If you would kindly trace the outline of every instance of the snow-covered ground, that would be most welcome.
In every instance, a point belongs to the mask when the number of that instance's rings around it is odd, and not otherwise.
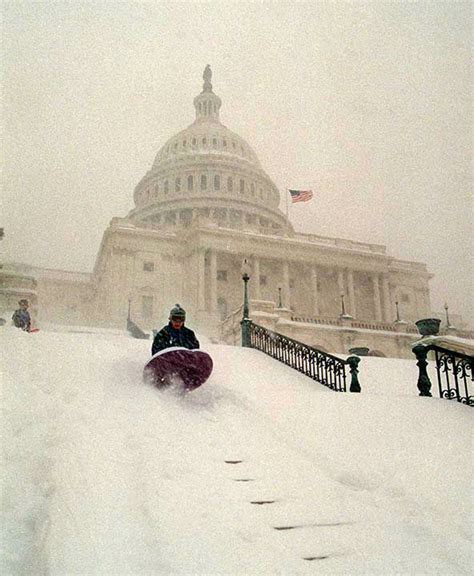
[[[470,575],[472,568],[472,446],[471,409],[452,401],[417,397],[415,360],[361,359],[362,394],[336,394],[257,351],[207,343],[203,347],[214,357],[215,371],[204,387],[182,397],[141,383],[142,368],[149,356],[150,342],[131,339],[118,331],[44,331],[31,335],[6,326],[0,328],[2,358],[3,500],[2,575],[155,575],[380,574]]]

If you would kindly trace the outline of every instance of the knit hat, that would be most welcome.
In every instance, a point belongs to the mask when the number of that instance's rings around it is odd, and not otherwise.
[[[177,304],[171,309],[170,314],[170,319],[173,318],[180,318],[185,319],[186,313],[184,309],[179,305],[181,304]]]
[[[28,306],[28,300],[26,299],[21,299],[18,303],[20,306],[24,305]]]

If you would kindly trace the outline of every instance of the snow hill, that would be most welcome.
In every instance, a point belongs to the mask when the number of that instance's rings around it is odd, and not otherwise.
[[[214,357],[215,371],[206,385],[185,396],[164,393],[142,383],[140,372],[149,355],[150,342],[131,339],[120,332],[46,331],[30,335],[6,326],[0,328],[3,371],[3,552],[0,569],[3,575],[180,575],[407,574],[467,575],[472,572],[471,408],[445,400],[417,397],[415,361],[364,358],[361,363],[362,394],[337,394],[257,351],[207,343],[203,347]]]

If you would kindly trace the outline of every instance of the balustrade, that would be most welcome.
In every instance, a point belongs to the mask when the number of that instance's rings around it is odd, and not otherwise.
[[[466,355],[456,351],[446,349],[433,344],[429,345],[419,344],[413,348],[413,352],[418,360],[417,364],[419,368],[418,387],[420,391],[420,396],[431,396],[431,382],[428,375],[427,368],[428,363],[427,356],[430,351],[434,351],[438,384],[440,398],[453,399],[470,406],[474,406],[474,387],[473,383],[474,375],[474,357]]]
[[[257,349],[304,374],[333,390],[339,392],[346,392],[346,367],[349,366],[351,377],[350,392],[361,392],[357,374],[357,366],[360,359],[354,356],[349,357],[347,361],[323,352],[292,339],[264,328],[248,320],[246,320],[250,337],[250,347]]]

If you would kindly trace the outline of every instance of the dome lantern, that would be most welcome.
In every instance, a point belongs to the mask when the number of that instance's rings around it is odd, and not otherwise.
[[[212,73],[209,63],[203,73],[203,80],[204,80],[202,92],[194,98],[194,104],[196,112],[196,122],[210,121],[219,122],[219,110],[221,106],[221,99],[213,93],[211,79],[212,81]]]

